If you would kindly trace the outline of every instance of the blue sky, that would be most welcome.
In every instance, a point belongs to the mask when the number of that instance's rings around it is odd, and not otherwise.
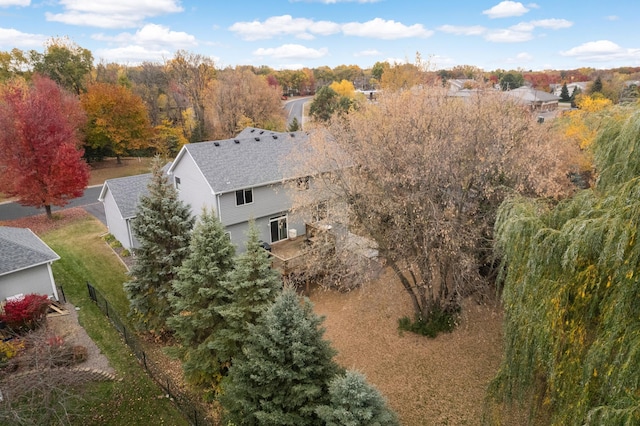
[[[582,67],[609,68],[624,66],[640,66],[640,1],[546,0],[532,2],[469,0],[448,1],[415,0],[225,0],[0,0],[0,50],[43,50],[44,42],[52,37],[68,37],[80,46],[91,50],[96,60],[134,65],[144,61],[160,62],[173,56],[178,48],[212,57],[219,67],[242,65],[266,65],[278,69],[356,64],[367,69],[377,61],[414,62],[416,51],[436,69],[466,64],[486,69],[573,69]]]

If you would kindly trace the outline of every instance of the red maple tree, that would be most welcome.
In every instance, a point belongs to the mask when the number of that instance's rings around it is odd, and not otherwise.
[[[39,208],[44,207],[49,218],[51,218],[51,205],[64,206],[69,200],[82,195],[89,178],[89,169],[82,157],[81,142],[78,132],[85,120],[85,114],[77,97],[63,90],[53,81],[45,77],[35,76],[31,84],[18,80],[11,81],[0,89],[0,162],[0,191],[9,196],[17,196],[21,204]]]

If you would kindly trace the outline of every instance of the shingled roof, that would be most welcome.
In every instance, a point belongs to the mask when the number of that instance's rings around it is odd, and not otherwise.
[[[147,186],[152,176],[151,172],[146,174],[110,179],[105,181],[103,188],[98,199],[103,202],[107,187],[111,193],[123,219],[128,219],[136,216],[136,209],[140,198],[144,195],[148,195],[148,190]]]
[[[309,138],[305,132],[274,132],[250,127],[245,129],[234,138],[215,141],[194,143],[185,145],[179,153],[168,172],[172,173],[182,157],[188,154],[193,159],[215,193],[222,193],[278,182],[300,176],[296,166],[289,158],[292,152],[302,149]]]
[[[60,259],[60,257],[29,229],[23,228],[8,227],[0,226],[0,276],[3,275],[47,263]]]

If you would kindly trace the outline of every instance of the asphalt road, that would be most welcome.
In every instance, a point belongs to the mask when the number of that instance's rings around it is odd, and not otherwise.
[[[82,207],[95,216],[104,223],[106,222],[104,211],[102,203],[98,201],[98,197],[103,185],[93,186],[86,188],[82,196],[71,200],[64,208],[56,207],[52,207],[52,211],[58,211],[65,208],[76,207]],[[14,202],[9,202],[0,204],[0,220],[12,220],[45,213],[44,208],[38,209],[31,207],[23,206]]]
[[[303,124],[304,119],[303,114],[303,107],[306,102],[310,102],[312,99],[312,97],[305,97],[301,98],[297,98],[286,102],[284,108],[288,115],[287,127],[290,124],[294,117],[297,118],[299,124],[302,130],[304,122]]]

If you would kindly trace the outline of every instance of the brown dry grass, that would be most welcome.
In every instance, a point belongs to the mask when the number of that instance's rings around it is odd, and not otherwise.
[[[136,175],[150,172],[151,163],[153,159],[152,157],[133,157],[131,158],[121,158],[121,164],[118,164],[115,158],[108,158],[102,161],[91,164],[90,178],[88,186],[103,184],[106,179]]]
[[[387,272],[376,281],[347,294],[316,289],[311,295],[317,313],[325,316],[326,337],[339,352],[336,359],[344,367],[361,371],[386,397],[390,405],[398,414],[403,425],[477,425],[481,423],[484,400],[488,383],[496,374],[502,355],[502,310],[497,306],[479,305],[471,301],[465,302],[461,322],[454,332],[432,339],[407,333],[401,336],[397,328],[397,318],[411,315],[410,300],[391,272]]]

